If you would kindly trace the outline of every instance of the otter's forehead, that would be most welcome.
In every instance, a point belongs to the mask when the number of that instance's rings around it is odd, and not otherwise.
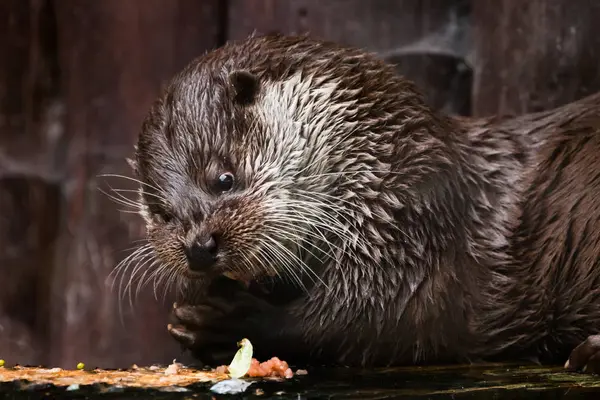
[[[302,122],[306,122],[307,113],[303,106],[312,92],[313,80],[303,78],[302,71],[289,69],[287,74],[282,75],[282,65],[257,59],[254,63],[246,58],[236,58],[231,55],[214,60],[209,56],[194,63],[173,81],[166,95],[165,105],[168,122],[166,134],[171,145],[187,148],[195,153],[201,152],[204,158],[212,157],[231,158],[230,162],[238,164],[246,157],[268,158],[272,161],[289,162],[286,152],[293,151],[302,145]]]
[[[231,170],[239,178],[249,182],[283,181],[307,166],[313,174],[323,173],[328,168],[338,168],[327,161],[330,153],[339,147],[338,142],[352,140],[352,132],[362,129],[372,120],[364,118],[366,112],[387,118],[394,115],[389,105],[401,97],[401,87],[392,70],[385,67],[376,60],[350,49],[343,49],[331,44],[291,38],[256,38],[224,46],[197,59],[172,80],[159,106],[150,114],[148,128],[142,135],[140,150],[146,145],[161,147],[155,153],[163,154],[150,167],[164,176],[175,173],[188,175],[193,182],[202,182],[205,176],[214,176],[220,170]],[[354,158],[362,150],[353,145]],[[150,135],[157,135],[155,139],[143,140]],[[385,81],[386,87],[376,86]],[[385,92],[390,96],[379,96]]]
[[[163,122],[151,125],[159,128],[153,130],[154,139],[142,141],[139,150],[152,155],[143,157],[147,166],[142,173],[159,184],[171,199],[203,198],[203,194],[211,193],[210,185],[224,172],[233,172],[237,184],[248,191],[268,189],[268,183],[283,182],[289,175],[289,171],[301,161],[302,144],[298,142],[299,132],[290,118],[279,119],[286,114],[283,105],[271,100],[264,100],[263,96],[273,97],[269,89],[259,85],[271,85],[271,83],[259,81],[257,76],[246,71],[224,66],[217,68],[213,65],[198,65],[182,74],[171,83],[154,118]],[[144,145],[154,147],[153,151],[147,151]],[[142,135],[151,135],[150,130],[146,130]],[[181,208],[195,208],[197,204]]]
[[[227,87],[226,80],[222,73],[205,67],[195,69],[175,80],[171,85],[165,97],[165,111],[168,123],[166,133],[167,137],[171,142],[184,141],[192,141],[197,138],[213,147],[231,142],[231,135],[227,134],[246,130],[236,129],[240,124],[244,124],[249,117],[248,113],[242,113],[236,110]]]

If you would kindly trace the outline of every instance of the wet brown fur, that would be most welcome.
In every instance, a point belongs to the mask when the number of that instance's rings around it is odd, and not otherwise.
[[[274,141],[257,112],[264,88],[299,74],[324,78],[320,84],[338,82],[332,103],[348,102],[346,114],[335,114],[341,123],[337,133],[324,130],[325,142],[334,140],[345,127],[354,127],[338,148],[333,146],[323,168],[338,177],[324,176],[317,182],[296,179],[281,192],[293,196],[293,185],[307,185],[345,199],[352,219],[347,228],[365,240],[354,247],[354,258],[340,253],[337,262],[310,263],[330,288],[315,282],[308,295],[290,304],[276,329],[285,337],[297,332],[313,357],[353,365],[388,365],[521,357],[562,362],[576,345],[600,330],[600,232],[597,228],[600,210],[600,93],[551,111],[513,118],[466,119],[446,117],[428,108],[416,88],[375,57],[361,51],[303,37],[267,36],[230,44],[196,60],[173,80],[145,120],[137,150],[136,169],[141,180],[161,189],[144,196],[150,237],[161,261],[184,270],[178,239],[197,236],[211,224],[247,248],[260,249],[260,241],[248,233],[259,229],[268,211],[261,201],[274,190],[252,180],[252,171],[239,167],[245,156],[261,154]],[[221,198],[211,193],[208,182],[222,170],[234,170],[243,187],[235,194]],[[258,86],[240,94],[228,77],[234,71],[247,71],[257,77]],[[309,141],[299,154],[282,154],[292,146],[276,149],[287,161],[305,157],[302,166],[315,162],[310,156],[317,145]],[[230,263],[219,268],[232,268],[239,246],[227,246]],[[340,172],[354,169],[358,175],[348,178]]]

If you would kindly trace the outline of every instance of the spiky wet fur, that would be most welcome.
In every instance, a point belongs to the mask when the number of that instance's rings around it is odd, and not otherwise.
[[[468,360],[495,356],[562,357],[588,335],[597,332],[600,309],[598,299],[598,235],[590,225],[598,219],[598,162],[587,156],[598,151],[598,98],[550,112],[511,120],[457,120],[433,112],[410,82],[396,75],[393,68],[362,51],[304,37],[265,36],[229,44],[198,59],[175,77],[149,113],[139,138],[135,167],[143,185],[144,216],[157,258],[174,270],[186,269],[180,245],[208,226],[227,233],[224,268],[242,268],[260,276],[272,267],[280,275],[302,284],[296,277],[316,275],[304,296],[287,309],[314,354],[326,354],[330,361],[357,365],[381,365]],[[235,103],[228,77],[235,71],[246,71],[258,78],[259,90],[248,104]],[[239,185],[231,194],[215,195],[207,184],[223,170],[233,170]],[[280,251],[260,258],[276,238]],[[298,253],[303,262],[288,263],[280,257]],[[575,172],[586,174],[586,184],[573,184],[581,179]]]

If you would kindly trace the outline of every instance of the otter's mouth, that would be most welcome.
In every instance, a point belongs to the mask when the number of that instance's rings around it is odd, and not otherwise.
[[[220,272],[200,272],[194,271],[186,267],[183,272],[184,277],[192,281],[196,281],[205,280],[209,281],[214,279],[220,276],[223,276],[231,280],[237,281],[242,284],[246,287],[249,287],[251,283],[257,279],[257,277],[249,273],[243,273],[229,270]]]
[[[264,281],[272,281],[274,277],[279,275],[277,268],[268,268],[264,265],[259,266],[253,265],[252,268],[237,268],[230,263],[235,261],[229,258],[227,260],[219,257],[213,265],[203,269],[193,269],[189,265],[183,269],[183,276],[189,280],[194,281],[205,281],[209,282],[220,277],[224,277],[230,280],[236,281],[247,288],[254,283],[260,283]],[[281,244],[286,247],[289,251],[295,251],[295,243],[291,241],[285,241]],[[259,252],[259,248],[253,250]],[[246,255],[250,258],[253,257]]]
[[[240,282],[242,284],[247,288],[251,285],[252,281],[256,278],[247,274],[241,274],[231,271],[227,271],[223,273],[222,274],[222,275],[232,280]]]

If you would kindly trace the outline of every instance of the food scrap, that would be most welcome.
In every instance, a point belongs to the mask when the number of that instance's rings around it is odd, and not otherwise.
[[[178,374],[180,369],[184,366],[183,365],[179,363],[177,363],[175,359],[174,359],[172,363],[165,369],[164,373],[165,375],[169,375]]]
[[[252,380],[242,380],[241,377],[270,379],[292,378],[294,374],[286,362],[274,357],[263,363],[252,357],[253,353],[253,347],[249,339],[242,339],[238,344],[240,348],[229,365],[223,365],[211,371],[204,371],[188,368],[175,360],[168,366],[158,366],[140,367],[134,364],[128,370],[104,370],[96,368],[92,370],[81,371],[86,367],[82,361],[77,364],[76,369],[70,370],[59,368],[24,367],[18,365],[14,367],[4,367],[5,361],[0,359],[0,366],[3,370],[0,374],[0,382],[26,382],[25,386],[47,384],[65,388],[69,391],[77,391],[84,386],[96,384],[103,384],[120,389],[127,387],[150,388],[173,391],[185,391],[185,386],[201,383],[209,383],[213,384],[211,391],[218,393],[241,393],[254,383]],[[306,374],[305,370],[297,370],[298,375]]]
[[[218,394],[237,394],[245,392],[248,387],[254,383],[238,379],[239,378],[234,378],[222,381],[217,383],[210,388],[211,391]]]
[[[222,380],[229,379],[227,375],[213,372],[184,368],[180,368],[176,374],[164,374],[167,368],[161,367],[139,367],[135,369],[121,370],[112,370],[94,369],[87,373],[83,373],[79,370],[67,370],[59,368],[52,368],[24,367],[18,366],[13,368],[4,368],[0,376],[0,382],[26,381],[30,384],[51,384],[57,386],[74,388],[78,385],[82,386],[96,384],[104,384],[122,387],[155,388],[182,387],[193,384],[204,383],[214,383]]]
[[[257,359],[252,358],[253,350],[252,343],[245,338],[237,344],[242,347],[237,352],[229,366],[224,365],[216,368],[214,372],[228,374],[233,378],[240,378],[247,375],[249,377],[277,377],[291,379],[294,375],[287,362],[283,361],[276,357],[274,357],[267,361],[260,363]],[[307,372],[299,370],[300,374],[306,374]]]
[[[293,377],[294,375],[287,362],[283,361],[276,357],[274,357],[269,360],[261,363],[255,358],[251,359],[250,367],[246,374],[249,377],[277,377],[289,379]],[[215,369],[215,372],[220,373],[229,373],[229,366],[220,366]]]
[[[236,353],[233,359],[228,368],[229,375],[233,378],[239,378],[244,376],[249,370],[251,366],[252,357],[253,351],[253,347],[251,343],[248,339],[244,338],[237,345],[241,347]]]
[[[227,272],[223,273],[224,276],[230,279],[238,282],[242,284],[246,289],[250,287],[251,282],[252,278],[251,276],[242,276],[242,275],[231,272]]]

